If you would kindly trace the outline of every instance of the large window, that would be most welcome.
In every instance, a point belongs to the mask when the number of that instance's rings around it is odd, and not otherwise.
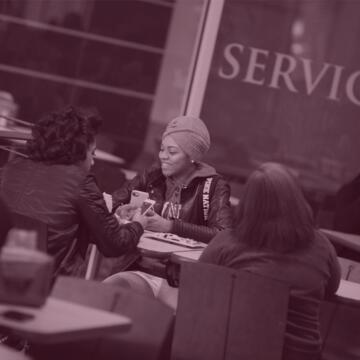
[[[248,175],[259,163],[273,160],[287,165],[298,178],[315,207],[330,206],[331,199],[340,186],[354,177],[359,171],[358,155],[360,151],[358,136],[360,129],[360,49],[356,46],[360,32],[359,20],[360,2],[348,0],[308,1],[269,0],[249,1],[225,0],[213,56],[199,113],[208,124],[212,138],[212,148],[207,161],[216,165],[218,170],[234,180],[233,193],[241,197],[242,187],[235,185],[245,181]],[[198,84],[192,91],[197,94]]]
[[[105,121],[99,146],[106,150],[124,158],[130,163],[142,149],[154,97],[175,1],[167,0],[108,0],[73,0],[69,1],[47,0],[6,0],[0,2],[0,91],[11,93],[18,105],[18,117],[32,122],[47,111],[59,108],[69,103],[98,109]]]

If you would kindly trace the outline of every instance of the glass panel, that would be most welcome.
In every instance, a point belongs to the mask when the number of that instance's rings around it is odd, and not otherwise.
[[[170,6],[161,6],[161,2],[157,6],[157,2],[125,1],[97,0],[94,5],[94,9],[89,31],[102,35],[119,38],[126,40],[149,45],[161,48],[165,46],[166,37],[171,18],[172,10],[172,2],[167,3]]]
[[[0,53],[0,63],[12,66],[70,77],[75,77],[81,53],[83,39],[64,34],[56,33],[46,29],[39,29],[23,24],[19,24],[3,22],[0,15],[0,22],[3,26],[0,30],[0,46],[2,50]]]
[[[251,170],[258,164],[265,161],[278,161],[288,165],[297,176],[311,198],[318,205],[358,172],[360,145],[358,140],[360,107],[360,49],[356,46],[360,33],[360,25],[358,18],[360,11],[360,3],[352,1],[280,1],[256,2],[227,0],[225,4],[201,114],[210,128],[213,140],[212,151],[208,157],[220,170],[240,182],[244,181]]]
[[[156,85],[162,57],[158,54],[135,50],[92,41],[87,43],[83,48],[80,69],[78,77],[85,80],[97,83],[134,90],[150,94],[155,92]]]
[[[140,99],[127,97],[91,89],[58,83],[49,80],[37,79],[20,75],[2,72],[0,70],[0,75],[3,87],[8,89],[10,93],[17,93],[17,102],[21,105],[18,117],[28,121],[33,122],[45,113],[64,106],[70,103],[70,97],[76,99],[76,105],[98,109],[104,120],[101,130],[103,135],[101,142],[98,147],[123,158],[131,162],[141,149],[146,133],[146,129],[148,121],[148,116],[151,106],[151,101]],[[21,82],[21,87],[17,86]]]
[[[104,118],[103,134],[101,142],[103,147],[126,159],[129,163],[141,152],[145,136],[162,60],[167,33],[175,2],[161,0],[143,1],[73,0],[69,1],[47,0],[8,0],[0,2],[0,90],[10,94],[18,106],[17,116],[32,122],[44,113],[70,103],[76,105],[96,107]]]

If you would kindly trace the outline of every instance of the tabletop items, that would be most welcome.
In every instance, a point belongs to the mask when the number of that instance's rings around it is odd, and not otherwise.
[[[165,242],[171,243],[176,245],[194,249],[197,248],[202,248],[202,249],[206,247],[206,244],[198,241],[193,240],[193,239],[181,237],[175,234],[169,233],[164,233],[148,231],[145,231],[143,237],[143,238],[147,239],[147,238]]]

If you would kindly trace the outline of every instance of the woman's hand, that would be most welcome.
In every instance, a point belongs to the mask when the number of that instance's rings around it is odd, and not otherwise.
[[[124,204],[126,205],[119,206],[116,210],[115,212],[116,214],[120,219],[121,220],[125,220],[130,221],[133,217],[138,208],[136,206],[129,204]]]
[[[156,232],[171,232],[172,228],[172,221],[164,218],[154,212],[151,216],[147,216],[148,219],[146,228],[144,229]]]
[[[149,217],[141,214],[140,208],[138,208],[135,212],[132,217],[132,221],[134,221],[139,222],[142,226],[144,230],[147,226]]]

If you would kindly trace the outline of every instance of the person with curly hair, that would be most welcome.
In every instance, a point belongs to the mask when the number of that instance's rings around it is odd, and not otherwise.
[[[72,107],[69,107],[60,111],[51,113],[40,119],[32,129],[32,139],[27,142],[27,158],[15,158],[4,167],[0,191],[5,201],[12,211],[40,220],[48,226],[47,252],[55,259],[55,274],[72,275],[80,275],[84,270],[84,259],[89,243],[94,243],[105,257],[114,257],[135,251],[147,220],[145,216],[136,213],[131,223],[121,226],[116,217],[109,212],[95,178],[89,171],[94,162],[94,155],[96,147],[96,135],[101,124],[101,118],[96,114]]]

